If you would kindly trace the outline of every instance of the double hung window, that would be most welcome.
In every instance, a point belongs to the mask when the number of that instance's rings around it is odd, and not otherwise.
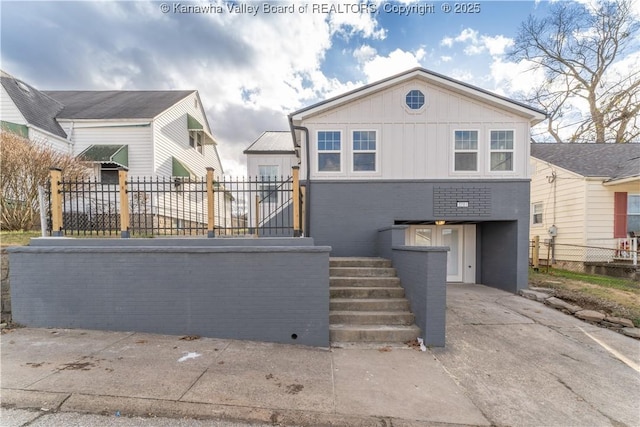
[[[317,150],[318,172],[341,172],[341,131],[319,131],[317,137]]]
[[[363,171],[370,172],[376,172],[376,142],[377,138],[376,131],[353,131],[352,137],[353,161],[353,172],[359,172]]]
[[[478,131],[474,130],[456,130],[454,133],[454,171],[478,171]]]
[[[543,224],[543,203],[534,203],[532,209],[532,221],[533,225],[538,225]]]
[[[490,132],[490,171],[513,171],[514,132],[511,130],[495,130]]]
[[[198,131],[189,131],[189,145],[200,153],[202,154],[203,152],[203,136],[202,132]]]

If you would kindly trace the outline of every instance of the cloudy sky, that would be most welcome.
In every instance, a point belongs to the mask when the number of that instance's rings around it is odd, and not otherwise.
[[[526,65],[510,63],[505,56],[520,23],[530,14],[542,16],[548,13],[549,3],[545,1],[481,1],[456,12],[456,2],[375,2],[366,6],[344,2],[334,3],[328,0],[284,0],[265,7],[263,1],[229,1],[217,0],[198,2],[154,1],[1,1],[1,69],[43,90],[148,90],[197,89],[200,93],[227,174],[245,174],[243,150],[265,130],[287,130],[287,113],[321,100],[416,66],[420,66],[507,96],[530,86],[530,77],[525,77]]]

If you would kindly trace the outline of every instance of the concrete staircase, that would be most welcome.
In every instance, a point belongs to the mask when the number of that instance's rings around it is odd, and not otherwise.
[[[330,339],[332,343],[362,342],[403,343],[417,338],[421,331],[414,323],[414,316],[410,311],[409,304],[405,296],[395,269],[391,267],[391,261],[380,258],[330,258]]]

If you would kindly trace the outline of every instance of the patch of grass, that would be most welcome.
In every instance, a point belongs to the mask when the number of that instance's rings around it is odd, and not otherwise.
[[[0,246],[23,246],[28,245],[31,238],[34,237],[41,237],[41,232],[37,231],[2,231],[0,234]]]
[[[558,269],[551,269],[549,273],[535,272],[531,272],[534,274],[539,274],[549,276],[550,278],[554,277],[568,279],[617,289],[631,291],[636,291],[640,290],[640,283],[629,279],[619,278],[607,276],[582,273]]]
[[[552,269],[549,273],[530,271],[529,280],[530,285],[549,289],[554,296],[587,309],[597,310],[611,316],[626,318],[632,320],[636,326],[640,326],[640,283],[629,279],[580,273],[564,270]]]

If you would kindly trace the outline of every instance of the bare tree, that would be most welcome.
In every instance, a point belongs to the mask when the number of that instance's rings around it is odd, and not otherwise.
[[[590,6],[575,2],[559,2],[552,5],[550,15],[543,18],[531,16],[521,25],[510,55],[511,60],[526,60],[545,73],[545,81],[524,98],[529,102],[538,105],[548,111],[547,132],[557,142],[623,142],[636,141],[640,136],[639,120],[640,106],[640,21],[633,15],[632,2],[640,0],[595,0]],[[570,138],[562,138],[569,130]]]
[[[65,177],[77,178],[85,176],[88,172],[85,166],[77,159],[69,155],[62,154],[55,151],[43,144],[34,142],[7,131],[0,131],[0,156],[2,163],[2,172],[0,176],[0,229],[5,230],[31,230],[39,218],[38,195],[38,186],[46,184],[49,174],[49,168],[53,166],[61,168]]]

